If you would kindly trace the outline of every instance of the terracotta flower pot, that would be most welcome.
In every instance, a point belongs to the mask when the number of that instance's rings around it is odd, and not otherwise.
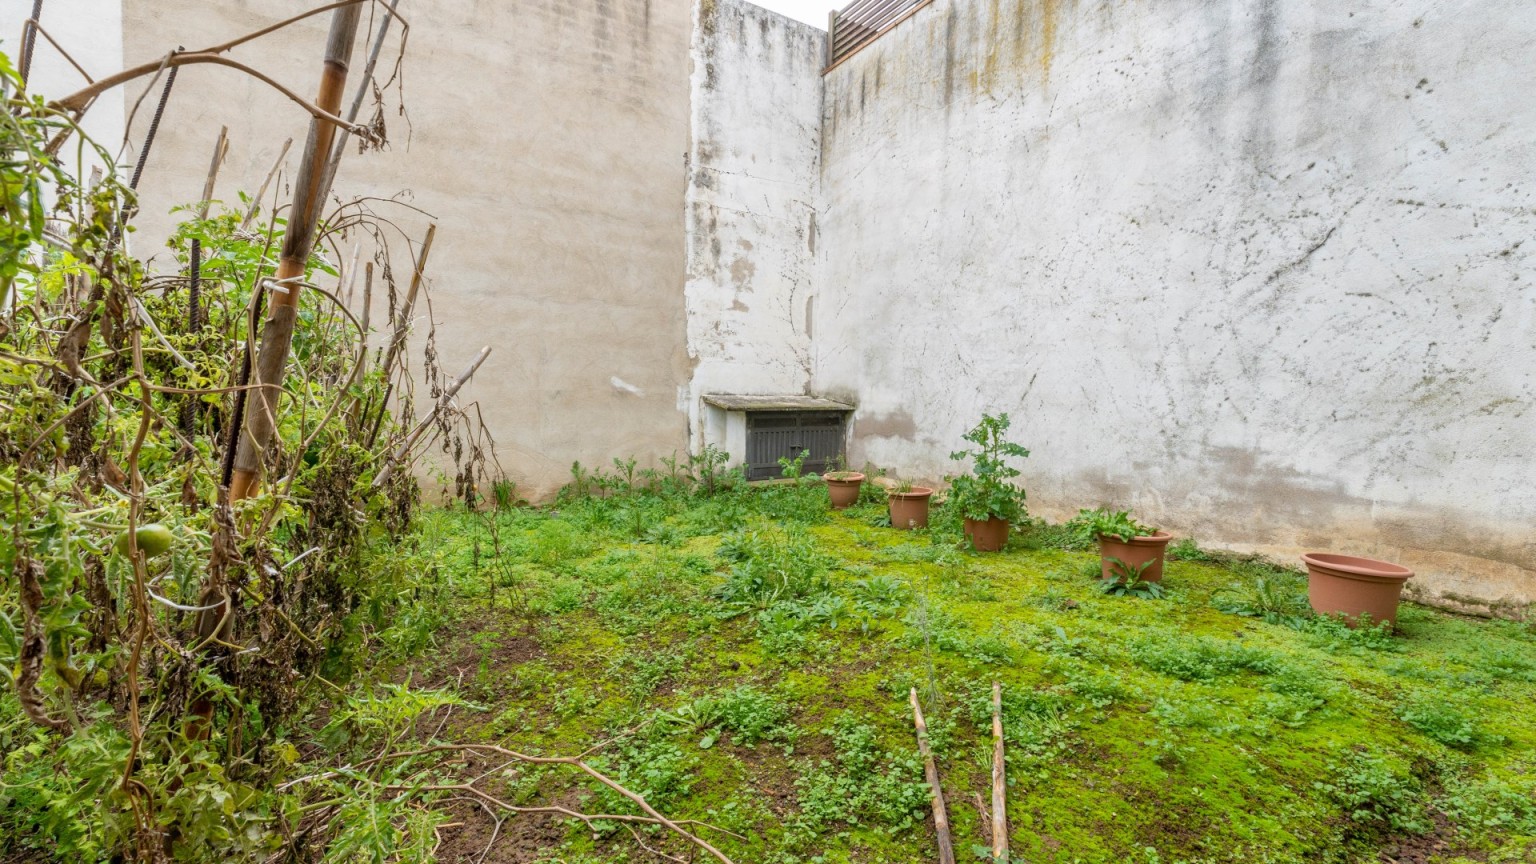
[[[1356,626],[1362,614],[1368,615],[1372,624],[1390,620],[1395,626],[1398,605],[1404,583],[1414,575],[1413,571],[1396,564],[1366,558],[1326,553],[1309,553],[1301,556],[1308,569],[1308,595],[1311,606],[1317,613],[1325,615],[1343,615],[1350,626]]]
[[[889,507],[891,523],[893,527],[905,530],[927,527],[929,519],[929,507],[933,489],[925,487],[914,487],[908,492],[890,491],[889,496]]]
[[[857,502],[865,475],[857,472],[840,472],[823,475],[827,486],[832,509],[837,510],[845,509]]]
[[[1148,562],[1153,562],[1140,575],[1141,580],[1147,582],[1160,582],[1163,577],[1165,548],[1173,538],[1170,533],[1159,531],[1152,535],[1135,537],[1125,541],[1113,536],[1100,535],[1099,539],[1102,579],[1123,578],[1122,570],[1110,558],[1117,559],[1134,570],[1138,569]]]
[[[1009,521],[996,516],[985,520],[964,519],[964,533],[977,551],[993,552],[1000,551],[1006,544],[1009,535],[1010,525]]]

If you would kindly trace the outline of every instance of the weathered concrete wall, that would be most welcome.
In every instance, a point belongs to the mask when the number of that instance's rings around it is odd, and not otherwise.
[[[692,52],[692,124],[686,214],[688,351],[694,365],[687,400],[695,441],[724,445],[721,435],[711,435],[700,396],[705,393],[798,394],[807,392],[811,380],[815,293],[812,277],[817,238],[816,205],[821,112],[821,70],[825,46],[825,32],[739,0],[708,0],[698,5]]]
[[[93,79],[118,71],[122,66],[122,21],[120,0],[55,0],[44,5],[39,21],[49,35],[59,42]],[[40,32],[35,39],[34,57],[28,80],[28,89],[47,98],[59,98],[84,87],[89,82]],[[82,121],[84,131],[115,158],[122,144],[124,102],[121,90],[104,94]],[[30,17],[33,3],[23,0],[0,3],[0,48],[19,69],[21,64],[23,23]],[[88,177],[95,160],[89,158],[85,166],[68,166],[72,169],[81,168],[79,176]],[[73,158],[75,150],[68,147],[63,157]]]
[[[566,480],[572,460],[605,466],[613,455],[659,456],[687,447],[687,423],[678,401],[690,374],[685,345],[683,220],[689,115],[688,50],[692,23],[689,3],[619,0],[480,3],[422,0],[401,5],[412,26],[404,76],[387,94],[388,151],[346,158],[335,187],[343,197],[399,195],[440,223],[429,266],[442,363],[453,375],[486,343],[496,349],[459,401],[478,400],[496,440],[501,462],[530,497],[545,496]],[[227,69],[202,67],[183,70],[146,174],[138,253],[151,253],[170,227],[169,207],[198,198],[219,124],[231,127],[231,150],[219,188],[224,197],[259,184],[286,136],[296,138],[288,167],[296,169],[309,118],[270,90]],[[142,62],[173,46],[208,46],[315,5],[307,0],[207,3],[190,0],[124,0],[123,36],[128,62]],[[232,52],[308,97],[314,93],[328,15]],[[380,203],[375,208],[421,237],[429,218]],[[407,116],[395,111],[402,90]],[[395,266],[409,269],[402,247]]]
[[[1535,7],[1521,0],[1437,4],[1404,0],[1091,2],[1087,0],[938,0],[826,77],[816,385],[860,401],[854,457],[929,478],[954,470],[944,457],[983,411],[1011,411],[1019,439],[1034,451],[1025,474],[1035,510],[1059,516],[1079,506],[1112,503],[1200,541],[1289,555],[1308,548],[1382,555],[1419,570],[1421,591],[1493,604],[1536,601],[1536,422],[1536,243],[1536,143]]]

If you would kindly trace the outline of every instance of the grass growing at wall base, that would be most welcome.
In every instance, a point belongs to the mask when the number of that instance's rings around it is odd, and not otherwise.
[[[551,752],[573,753],[640,727],[598,759],[676,816],[705,820],[741,836],[709,835],[738,861],[910,862],[932,858],[933,838],[905,694],[916,686],[925,700],[959,849],[985,842],[991,680],[1004,684],[1013,854],[1026,861],[1367,861],[1425,851],[1425,860],[1530,860],[1536,837],[1536,635],[1521,624],[1472,620],[1408,605],[1398,635],[1362,633],[1304,616],[1302,578],[1252,561],[1171,561],[1163,599],[1105,596],[1091,575],[1097,562],[1046,525],[1019,532],[1005,554],[983,556],[960,549],[958,526],[941,514],[933,531],[912,533],[881,528],[878,503],[828,515],[814,486],[732,493],[711,499],[625,495],[502,514],[505,549],[496,603],[482,573],[470,573],[472,544],[485,548],[483,517],[441,512],[431,516],[444,566],[458,585],[458,624],[411,671],[420,680],[455,683],[486,710],[463,717],[457,734]],[[575,824],[549,823],[543,850],[487,860],[643,861],[624,831],[592,836]],[[567,797],[590,808],[619,805],[571,777],[543,774],[511,783],[524,800]]]
[[[568,756],[601,745],[591,760],[674,818],[698,819],[724,830],[699,829],[738,863],[933,861],[934,841],[906,694],[915,686],[923,699],[962,861],[988,839],[991,681],[1003,682],[1012,854],[1028,862],[1201,862],[1532,861],[1536,845],[1536,630],[1514,622],[1477,620],[1405,605],[1397,634],[1355,631],[1306,615],[1301,575],[1260,561],[1176,546],[1159,599],[1104,595],[1097,585],[1098,559],[1056,526],[1026,525],[1000,555],[963,549],[958,517],[939,509],[929,532],[883,528],[884,506],[871,498],[843,513],[828,513],[819,484],[786,484],[701,496],[616,490],[543,509],[429,511],[395,563],[420,573],[419,608],[406,608],[381,645],[396,646],[307,728],[291,730],[296,754],[353,747],[362,755],[391,740],[493,742],[531,753]],[[620,823],[598,823],[596,832],[546,813],[495,820],[473,803],[444,793],[426,811],[381,799],[366,811],[398,823],[395,861],[632,862],[655,860]],[[484,787],[514,805],[558,803],[590,812],[634,813],[632,804],[568,771],[484,762],[466,773],[488,772]],[[687,859],[688,850],[663,832],[639,830],[646,846]],[[17,807],[31,787],[16,785],[3,796]]]
[[[1163,599],[1105,596],[1095,584],[1096,555],[1062,549],[1063,538],[1047,527],[1020,532],[1003,555],[964,552],[952,518],[916,534],[879,527],[879,504],[823,514],[819,487],[779,487],[709,499],[619,496],[501,514],[505,561],[494,604],[483,573],[469,573],[472,544],[486,548],[483,517],[441,512],[430,516],[444,566],[458,586],[457,624],[411,671],[420,680],[452,683],[486,710],[462,717],[458,735],[568,754],[640,727],[598,759],[675,816],[706,820],[741,836],[710,835],[738,861],[910,862],[931,858],[933,839],[905,694],[915,686],[924,697],[959,848],[984,842],[992,679],[1003,681],[1013,853],[1026,861],[1367,861],[1424,851],[1426,860],[1530,861],[1536,837],[1536,636],[1522,624],[1468,619],[1407,605],[1398,634],[1362,633],[1302,615],[1302,577],[1250,561],[1171,561]],[[488,860],[642,861],[624,831],[593,837],[575,824],[550,824],[544,851]],[[568,797],[592,807],[619,806],[572,777],[523,775],[510,785],[523,799]]]

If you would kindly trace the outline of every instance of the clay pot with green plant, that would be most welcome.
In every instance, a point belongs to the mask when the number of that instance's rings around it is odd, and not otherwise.
[[[835,511],[844,509],[858,502],[865,475],[859,472],[843,470],[828,471],[822,475],[827,487],[831,506]]]
[[[1084,541],[1098,541],[1101,558],[1101,578],[1116,583],[1156,583],[1162,581],[1166,548],[1173,535],[1142,524],[1131,517],[1128,511],[1113,511],[1101,508],[1094,510],[1084,509],[1068,523],[1075,536]]]
[[[904,530],[910,530],[927,527],[929,520],[930,500],[934,492],[933,488],[916,486],[910,481],[901,481],[888,492],[889,515],[892,527]]]
[[[1378,624],[1384,621],[1395,626],[1403,585],[1414,575],[1413,571],[1399,565],[1367,558],[1327,553],[1307,553],[1301,557],[1308,570],[1308,599],[1314,611],[1321,615],[1342,616],[1349,627]]]
[[[1007,413],[994,416],[984,413],[980,422],[962,437],[977,447],[973,450],[960,450],[949,454],[956,461],[969,459],[972,463],[972,473],[949,478],[951,485],[947,503],[963,516],[965,535],[977,551],[1000,551],[1006,544],[1011,524],[1024,515],[1025,490],[1010,482],[1022,473],[1007,463],[1007,458],[1027,458],[1030,451],[1005,438],[1011,422]]]

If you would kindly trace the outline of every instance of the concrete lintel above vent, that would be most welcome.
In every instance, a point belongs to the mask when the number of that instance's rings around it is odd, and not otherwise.
[[[854,411],[855,405],[824,398],[801,395],[758,395],[706,394],[702,397],[705,404],[729,411]]]

